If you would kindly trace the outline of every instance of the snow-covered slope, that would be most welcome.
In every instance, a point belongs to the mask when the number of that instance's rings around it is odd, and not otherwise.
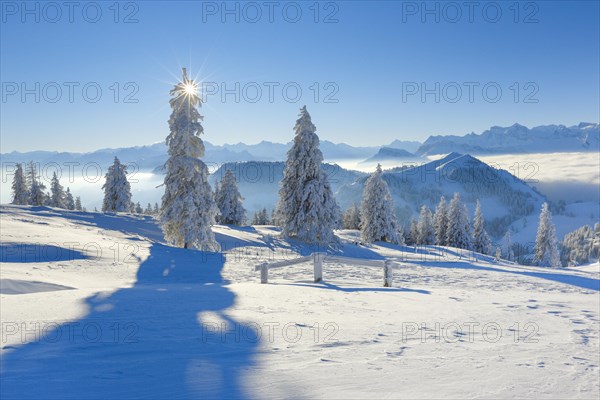
[[[164,246],[160,232],[151,218],[62,211],[45,208],[2,206],[1,210],[1,276],[14,290],[1,294],[2,352],[0,393],[3,398],[507,398],[597,398],[600,389],[599,302],[600,278],[597,266],[566,270],[553,270],[513,265],[434,246],[419,250],[380,243],[367,247],[353,245],[357,231],[339,231],[343,243],[336,253],[364,259],[395,258],[401,265],[394,268],[394,286],[383,289],[380,268],[324,264],[324,282],[313,284],[310,264],[271,270],[268,285],[261,285],[253,266],[266,260],[287,259],[316,250],[277,238],[273,227],[213,228],[225,253],[209,254]]]
[[[561,125],[554,125],[538,126],[530,129],[524,126],[517,124],[507,127],[495,126],[480,134],[473,133],[463,136],[430,136],[415,153],[422,156],[456,152],[474,154],[507,154],[530,153],[575,152],[600,151],[600,125],[596,123],[580,123],[579,125],[568,127]]]
[[[490,233],[495,236],[502,236],[509,224],[515,220],[536,213],[544,201],[544,197],[522,181],[506,171],[494,168],[469,155],[452,153],[440,159],[419,165],[391,169],[384,172],[384,178],[388,184],[403,225],[407,227],[412,216],[416,216],[421,205],[426,205],[433,209],[443,194],[449,200],[455,192],[460,193],[462,200],[468,207],[472,215],[476,201],[480,199]],[[366,178],[362,178],[339,189],[336,195],[343,208],[360,201]]]

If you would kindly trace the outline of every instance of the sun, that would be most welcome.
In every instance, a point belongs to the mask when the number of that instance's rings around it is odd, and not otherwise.
[[[198,95],[197,94],[197,85],[194,83],[186,83],[183,85],[184,93],[190,96]]]

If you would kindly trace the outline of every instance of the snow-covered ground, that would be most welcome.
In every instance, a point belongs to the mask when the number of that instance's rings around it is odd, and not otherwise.
[[[350,257],[398,260],[392,288],[383,288],[380,268],[325,263],[323,283],[312,283],[312,265],[306,264],[271,270],[268,285],[261,285],[253,266],[265,261],[292,258],[319,250],[279,239],[275,227],[215,227],[215,233],[225,252],[221,255],[167,247],[155,222],[150,217],[62,211],[43,207],[1,206],[0,215],[2,355],[1,398],[224,398],[598,398],[600,391],[600,272],[598,264],[561,270],[519,266],[472,254],[457,255],[457,250],[430,246],[425,251],[382,243],[369,247],[356,245],[357,231],[338,231],[343,243],[336,252]]]

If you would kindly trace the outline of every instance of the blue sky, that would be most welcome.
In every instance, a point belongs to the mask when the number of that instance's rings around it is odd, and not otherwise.
[[[169,91],[184,65],[217,94],[207,94],[203,107],[205,139],[215,144],[240,142],[255,143],[264,140],[283,142],[291,141],[299,107],[306,103],[321,139],[360,145],[386,144],[394,140],[424,140],[431,134],[463,134],[482,131],[493,125],[509,126],[516,122],[529,126],[557,123],[569,125],[600,120],[599,1],[479,2],[471,14],[462,2],[427,2],[425,7],[434,12],[427,14],[421,2],[318,2],[273,2],[272,22],[264,2],[245,3],[227,2],[230,13],[223,14],[223,2],[175,1],[120,2],[118,16],[112,2],[79,2],[72,12],[60,1],[61,12],[37,2],[27,3],[32,12],[27,14],[22,2],[2,2],[1,49],[2,101],[1,152],[38,150],[89,151],[100,148],[142,145],[162,141],[168,133]],[[231,91],[222,99],[223,86]],[[430,90],[423,99],[422,89]]]

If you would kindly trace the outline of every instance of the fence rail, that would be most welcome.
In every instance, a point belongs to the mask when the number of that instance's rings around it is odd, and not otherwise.
[[[260,270],[261,284],[268,284],[268,270],[274,268],[278,268],[300,264],[312,261],[313,265],[314,278],[314,282],[321,282],[323,279],[323,262],[337,262],[349,264],[356,266],[378,267],[383,269],[384,287],[391,287],[393,282],[393,268],[394,261],[389,259],[379,260],[371,260],[347,257],[343,256],[328,255],[325,253],[317,252],[310,255],[289,260],[280,261],[271,263],[263,263],[255,266],[255,272]]]

